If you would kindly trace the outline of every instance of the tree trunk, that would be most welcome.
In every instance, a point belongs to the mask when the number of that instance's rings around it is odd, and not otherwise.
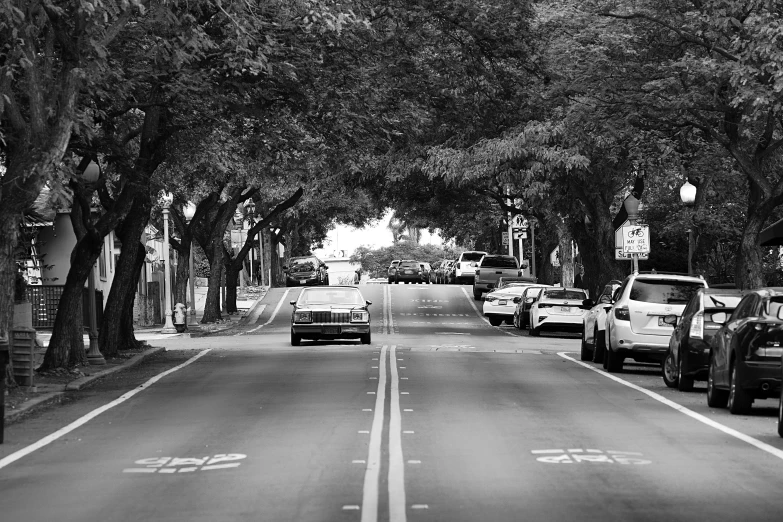
[[[185,242],[183,237],[183,242],[179,248],[175,249],[178,257],[178,262],[176,270],[175,285],[173,298],[175,304],[181,303],[190,308],[192,305],[189,306],[188,289],[189,275],[189,258],[191,245]]]
[[[237,305],[237,286],[239,277],[239,273],[242,265],[240,264],[228,261],[225,265],[226,297],[226,312],[229,314],[234,314],[238,312]]]
[[[573,241],[573,237],[569,228],[563,219],[558,217],[554,219],[557,230],[558,246],[561,273],[560,284],[563,288],[573,287],[574,281]]]
[[[10,214],[0,211],[0,344],[5,344],[0,349],[10,349],[12,330],[14,306],[14,285],[16,273],[16,266],[14,252],[18,241],[19,225],[19,214]],[[10,364],[5,368],[0,368],[0,379],[4,378],[9,386],[16,386]],[[5,399],[1,396],[0,401]]]
[[[208,249],[209,251],[208,257],[210,261],[210,275],[208,281],[208,289],[205,303],[204,312],[201,323],[212,323],[222,319],[220,298],[223,268],[222,249],[223,248],[219,241],[213,241]]]
[[[762,228],[765,218],[761,216],[759,212],[754,212],[749,208],[745,229],[740,242],[735,269],[735,284],[738,289],[748,289],[759,288],[765,286],[763,278],[763,267],[761,250],[758,245],[758,236]]]
[[[115,274],[105,307],[99,334],[99,345],[103,354],[109,356],[116,355],[118,351],[136,349],[140,346],[133,332],[133,304],[146,252],[145,245],[139,242],[149,218],[152,205],[148,193],[140,193],[136,197],[129,213],[115,231],[122,244],[121,252],[117,262]],[[130,332],[123,327],[126,314],[130,315]]]

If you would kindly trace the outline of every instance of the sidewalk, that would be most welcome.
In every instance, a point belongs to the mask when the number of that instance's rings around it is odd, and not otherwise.
[[[107,365],[76,368],[69,372],[63,369],[54,374],[42,376],[36,373],[34,385],[30,387],[19,387],[9,391],[5,398],[6,408],[4,417],[6,424],[13,422],[34,409],[46,405],[60,402],[67,392],[79,390],[96,380],[116,372],[133,367],[148,357],[165,351],[166,347],[149,347],[150,341],[183,337],[208,335],[227,330],[241,324],[243,319],[251,315],[268,291],[268,287],[257,287],[258,291],[249,293],[248,298],[236,300],[239,313],[231,316],[225,316],[229,321],[203,328],[196,328],[184,333],[166,334],[161,333],[162,325],[134,329],[135,337],[146,346],[143,350],[131,353],[121,353],[120,357],[107,360]],[[35,352],[35,367],[40,366],[51,336],[51,331],[37,331],[38,346]],[[196,288],[196,322],[202,317],[207,288]],[[85,349],[89,348],[89,335],[84,335]]]

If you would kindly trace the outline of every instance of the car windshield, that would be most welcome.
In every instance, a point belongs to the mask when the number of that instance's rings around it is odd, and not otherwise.
[[[641,280],[637,279],[633,284],[629,298],[634,301],[661,304],[666,304],[679,303],[684,304],[688,302],[698,289],[704,288],[704,283],[693,281],[661,280]]]
[[[313,271],[316,269],[317,263],[315,259],[311,258],[307,258],[303,259],[292,259],[290,262],[290,270],[295,271]]]
[[[422,266],[418,263],[414,262],[404,262],[400,263],[399,268],[419,268]]]
[[[517,268],[517,263],[516,258],[507,256],[484,256],[481,263],[481,267],[504,268]]]
[[[704,296],[704,305],[705,309],[724,308],[728,308],[735,309],[743,296],[739,294],[726,295],[716,294],[709,294]]]
[[[464,252],[461,257],[462,261],[479,261],[486,254],[479,252]]]
[[[520,287],[525,288],[531,285],[530,284],[529,282],[504,282],[499,285],[498,289],[503,289],[511,287]]]
[[[343,288],[325,287],[323,288],[309,288],[304,290],[297,301],[298,306],[317,305],[363,305],[364,301],[360,291],[354,288]]]
[[[586,295],[583,291],[562,289],[554,289],[550,290],[546,290],[541,298],[552,299],[580,300],[585,300]]]

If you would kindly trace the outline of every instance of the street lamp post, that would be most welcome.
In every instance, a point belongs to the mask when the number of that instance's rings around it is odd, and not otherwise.
[[[190,306],[187,311],[187,315],[189,318],[186,322],[186,329],[198,329],[199,327],[196,321],[196,299],[195,292],[194,269],[194,257],[192,235],[189,247],[189,274],[188,278],[190,294]],[[183,208],[183,212],[187,225],[189,226],[196,210],[196,205],[189,201]]]
[[[98,342],[97,319],[95,282],[95,264],[90,269],[88,280],[88,290],[89,328],[89,348],[87,354],[87,360],[92,365],[105,365],[106,362],[99,349]],[[91,183],[97,181],[100,175],[100,167],[92,160],[84,171],[82,177],[86,182]]]
[[[161,200],[163,207],[164,239],[163,246],[164,278],[165,324],[160,333],[169,334],[177,333],[176,327],[173,324],[172,318],[170,278],[169,227],[168,221],[169,219],[169,209],[173,199],[173,195],[166,191],[162,196]]]
[[[696,197],[697,187],[691,184],[687,179],[685,183],[680,189],[680,197],[683,204],[687,207],[691,208],[694,206]],[[688,266],[688,275],[693,275],[692,259],[694,247],[693,242],[693,226],[691,222],[688,228],[688,256],[687,260]],[[692,209],[690,213],[692,218]]]

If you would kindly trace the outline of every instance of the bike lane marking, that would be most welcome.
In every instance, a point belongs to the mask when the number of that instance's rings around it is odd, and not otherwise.
[[[565,359],[569,360],[603,376],[642,393],[704,424],[749,444],[778,458],[783,460],[783,451],[750,436],[722,424],[666,398],[656,393],[605,372],[587,363],[575,359],[567,355],[568,352],[558,352],[558,355]]]
[[[369,449],[363,487],[363,494],[361,508],[361,522],[377,522],[378,515],[379,482],[382,456],[381,451],[385,402],[386,376],[386,357],[388,349],[388,345],[383,345],[380,353],[378,385],[376,395],[375,410],[370,435]]]
[[[80,427],[99,415],[124,402],[144,390],[148,388],[164,377],[187,366],[208,353],[212,348],[207,348],[181,364],[163,372],[151,378],[146,382],[109,403],[96,409],[57,431],[24,448],[5,457],[0,460],[0,469],[45,446]]]
[[[267,322],[252,329],[245,332],[239,332],[234,336],[241,335],[252,333],[269,324],[274,320],[276,316],[283,304],[291,288],[287,288],[284,293],[277,305],[271,316]]]

